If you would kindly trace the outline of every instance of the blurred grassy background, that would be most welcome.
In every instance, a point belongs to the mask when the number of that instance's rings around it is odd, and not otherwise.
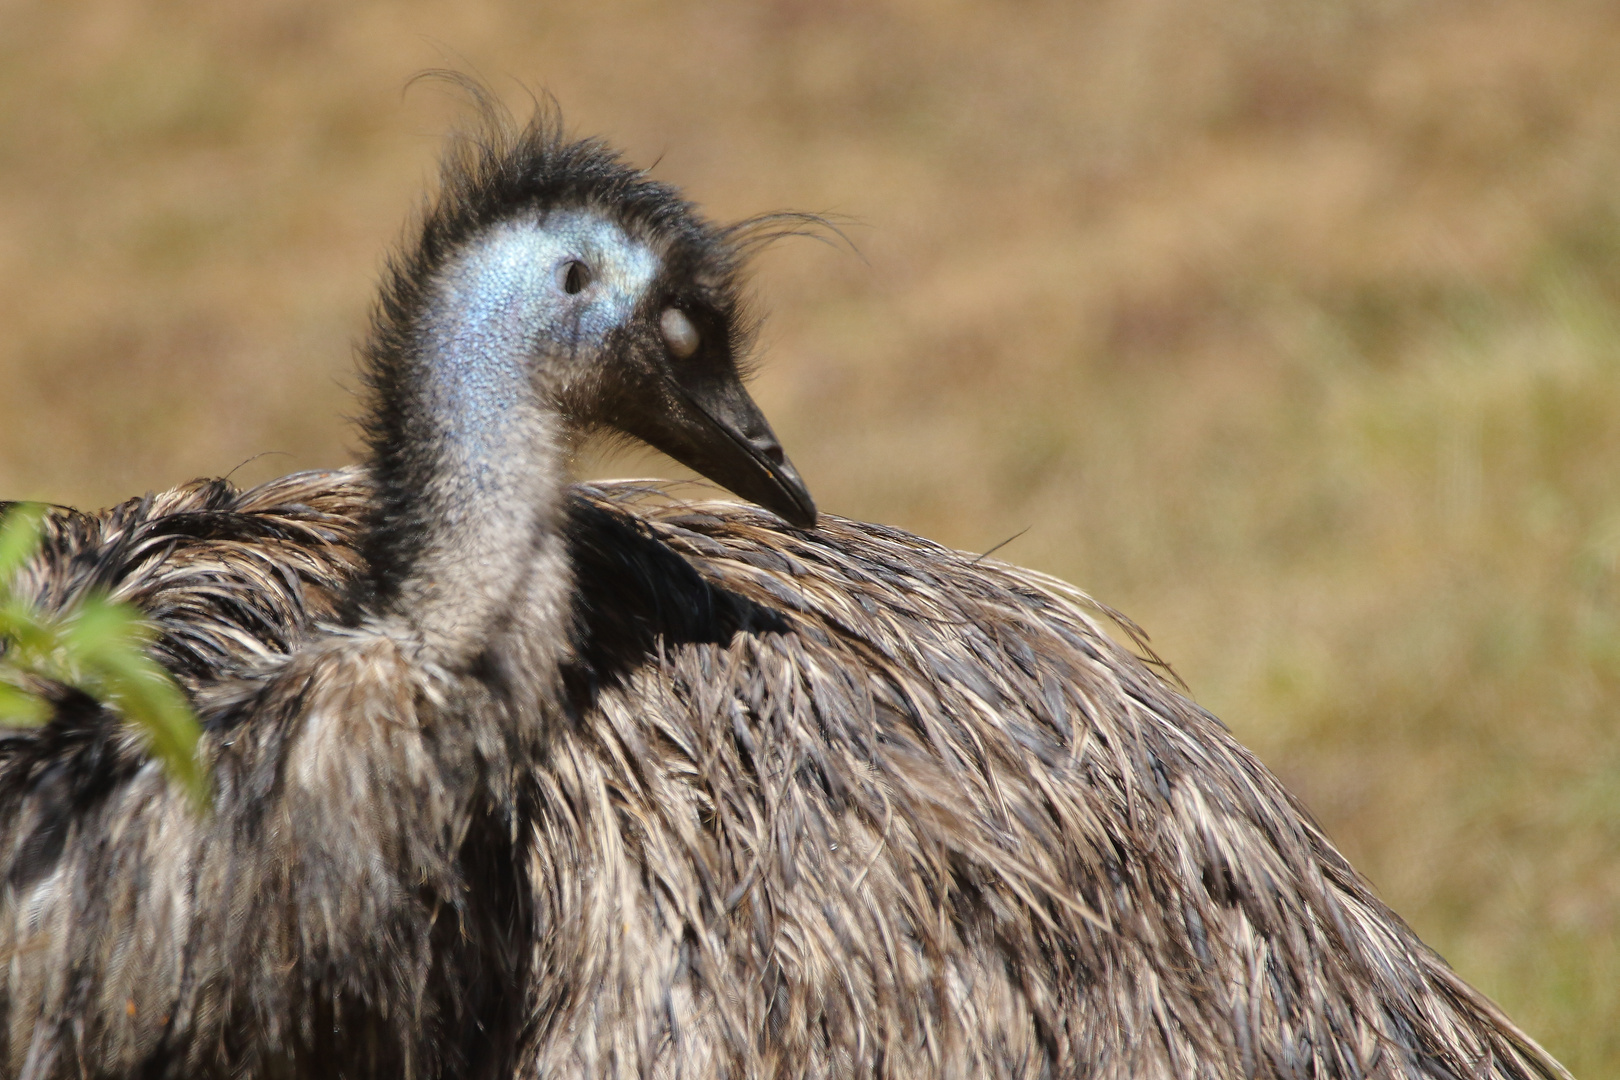
[[[768,360],[758,394],[823,506],[982,550],[1028,529],[999,555],[1069,578],[1138,619],[1196,692],[1303,795],[1354,860],[1422,934],[1582,1076],[1620,1076],[1620,480],[1620,9],[1609,0],[1076,0],[594,4],[241,0],[230,5],[7,2],[0,16],[0,493],[91,505],[239,465],[241,481],[349,459],[347,374],[381,256],[426,183],[455,103],[435,89],[400,92],[413,71],[443,64],[478,72],[519,103],[514,77],[555,92],[576,131],[606,134],[724,218],[785,207],[849,214],[864,259],[808,241],[779,245],[758,264]]]

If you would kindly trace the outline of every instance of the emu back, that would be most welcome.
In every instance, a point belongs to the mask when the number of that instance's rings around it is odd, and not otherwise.
[[[1211,1078],[1564,1076],[1563,1070],[1383,906],[1298,802],[1227,730],[1102,629],[1106,620],[1136,637],[1132,627],[1058,580],[941,547],[898,530],[829,517],[806,533],[741,505],[631,506],[632,488],[589,490],[573,536],[583,582],[616,582],[611,594],[581,593],[583,646],[573,683],[577,720],[554,735],[537,786],[532,862],[540,936],[534,1023],[523,1057],[537,1075],[791,1076]]]
[[[812,533],[736,504],[654,505],[643,487],[608,485],[577,489],[566,533],[577,573],[574,656],[565,669],[566,703],[519,798],[528,830],[522,854],[532,909],[531,956],[505,956],[504,970],[530,969],[519,1076],[992,1076],[1135,1077],[1558,1077],[1566,1074],[1382,905],[1295,800],[1227,731],[1103,631],[1109,615],[1061,582],[945,549],[896,530],[825,517]],[[282,653],[325,616],[359,564],[351,546],[370,487],[359,470],[297,476],[240,496],[218,483],[58,524],[50,558],[64,577],[117,546],[120,571],[105,583],[150,611],[160,635],[153,646],[201,694],[230,657]],[[43,843],[14,829],[2,847],[12,899]]]

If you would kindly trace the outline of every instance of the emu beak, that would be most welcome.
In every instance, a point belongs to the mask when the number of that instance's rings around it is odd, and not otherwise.
[[[787,457],[765,417],[733,372],[716,372],[703,379],[661,379],[670,395],[665,407],[650,417],[644,412],[635,434],[671,457],[731,491],[770,510],[793,525],[808,528],[816,524],[817,510],[803,481]]]
[[[805,528],[814,527],[817,511],[805,484],[786,455],[764,415],[736,378],[713,381],[702,387],[675,386],[677,394],[689,408],[688,417],[709,430],[682,453],[675,454],[676,459],[742,497],[768,508],[790,523]]]

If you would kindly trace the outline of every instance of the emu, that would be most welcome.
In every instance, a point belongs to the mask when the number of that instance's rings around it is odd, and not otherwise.
[[[1064,583],[883,527],[822,515],[812,529],[809,499],[757,418],[740,425],[761,449],[741,480],[687,449],[687,461],[777,514],[726,503],[662,504],[646,484],[604,484],[557,491],[567,591],[514,596],[510,616],[535,628],[568,617],[567,643],[534,629],[519,637],[550,652],[500,650],[485,685],[530,687],[506,714],[528,740],[494,801],[489,855],[515,861],[467,875],[457,919],[509,889],[489,971],[439,962],[420,983],[459,1018],[486,1011],[488,1055],[517,1076],[1348,1078],[1567,1077],[1563,1069],[1428,948],[1370,890],[1292,795],[1213,718],[1177,691],[1127,624]],[[292,665],[327,639],[346,605],[389,593],[397,535],[379,527],[412,491],[376,460],[367,468],[297,475],[245,493],[210,481],[90,517],[60,519],[41,577],[67,577],[74,565],[119,567],[101,578],[144,607],[160,634],[155,647],[204,704],[258,666]],[[482,224],[512,204],[507,178],[578,152],[545,117],[520,128],[490,118],[477,162],[452,165],[441,203]],[[782,221],[714,231],[688,217],[711,261],[690,280],[731,298],[747,247]],[[694,340],[741,350],[743,325],[732,301],[686,306],[663,334],[676,357]],[[406,263],[394,292],[411,298],[420,268]],[[272,998],[259,1015],[276,1020],[298,1008]],[[394,934],[379,934],[371,947],[399,956]],[[379,339],[397,349],[391,314]]]
[[[557,714],[575,590],[568,526],[567,454],[598,427],[645,440],[802,525],[814,521],[814,504],[737,375],[735,239],[705,224],[672,188],[647,180],[597,143],[567,143],[540,128],[516,152],[494,156],[464,142],[412,249],[391,266],[363,356],[369,458],[365,494],[325,477],[293,476],[242,496],[218,481],[133,500],[99,516],[57,511],[17,590],[42,607],[65,611],[92,587],[142,603],[160,634],[154,648],[194,700],[215,788],[211,808],[200,816],[109,706],[66,684],[36,685],[54,709],[44,727],[5,732],[0,745],[0,1073],[33,1079],[74,1076],[502,1077],[515,1069],[534,894],[526,879],[527,793]]]

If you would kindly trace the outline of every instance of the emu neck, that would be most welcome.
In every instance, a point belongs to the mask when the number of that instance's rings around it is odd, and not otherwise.
[[[512,238],[498,234],[443,267],[428,285],[401,377],[378,405],[396,410],[403,423],[378,448],[378,472],[385,478],[379,530],[398,553],[399,576],[385,592],[392,594],[391,615],[403,619],[430,655],[452,667],[472,662],[507,625],[521,596],[526,624],[546,615],[557,635],[565,634],[568,570],[560,536],[568,428],[537,386],[537,347],[550,336],[532,297],[545,294],[533,254]]]

